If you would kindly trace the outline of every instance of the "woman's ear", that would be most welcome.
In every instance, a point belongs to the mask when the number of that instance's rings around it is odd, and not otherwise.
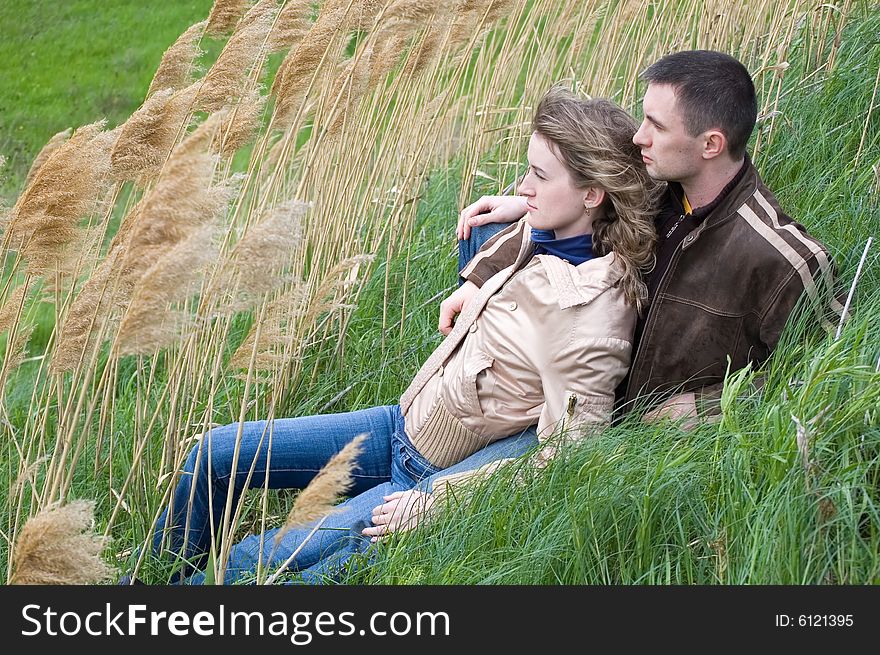
[[[586,189],[584,196],[584,207],[588,210],[601,206],[605,198],[605,193],[604,189],[597,187],[590,187]]]

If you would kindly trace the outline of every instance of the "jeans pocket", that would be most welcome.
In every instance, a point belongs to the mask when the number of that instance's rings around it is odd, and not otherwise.
[[[396,466],[409,480],[409,486],[411,486],[441,470],[442,469],[431,464],[418,452],[405,435],[396,432],[393,438],[393,454]],[[401,480],[395,480],[400,483],[406,482]]]

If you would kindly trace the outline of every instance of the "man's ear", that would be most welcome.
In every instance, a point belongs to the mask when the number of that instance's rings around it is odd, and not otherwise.
[[[590,187],[586,189],[584,196],[584,207],[587,209],[592,209],[600,206],[604,202],[605,196],[605,190],[598,187]]]
[[[704,159],[713,159],[722,153],[727,147],[727,140],[725,135],[719,130],[709,130],[703,134],[704,142],[704,146],[702,155]]]

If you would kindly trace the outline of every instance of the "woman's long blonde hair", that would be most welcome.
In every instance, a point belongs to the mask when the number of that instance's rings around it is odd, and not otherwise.
[[[654,220],[663,185],[651,179],[643,164],[639,147],[633,144],[632,139],[638,128],[636,121],[624,110],[609,100],[580,98],[561,86],[555,86],[541,99],[532,123],[532,130],[546,139],[566,166],[578,188],[596,186],[605,190],[604,215],[593,222],[593,250],[599,256],[613,251],[623,265],[624,273],[621,283],[627,300],[641,312],[647,298],[647,289],[643,277],[655,264],[654,250],[657,238]]]

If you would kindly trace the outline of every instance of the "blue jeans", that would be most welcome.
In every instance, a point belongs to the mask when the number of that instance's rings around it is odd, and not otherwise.
[[[348,413],[248,422],[242,425],[237,467],[232,475],[239,423],[209,430],[189,454],[169,508],[161,515],[154,535],[153,550],[158,554],[167,549],[182,556],[191,566],[203,567],[211,540],[211,525],[219,533],[230,488],[233,513],[242,494],[248,488],[304,488],[331,457],[359,434],[368,434],[353,472],[354,484],[347,499],[326,520],[288,567],[303,574],[307,581],[321,581],[321,575],[344,564],[352,554],[365,551],[371,543],[360,531],[371,524],[371,510],[384,502],[382,497],[395,491],[417,488],[430,491],[435,477],[465,470],[472,470],[497,459],[520,456],[538,443],[533,429],[493,443],[454,466],[442,471],[428,462],[415,449],[405,433],[400,407],[396,405],[371,408]],[[265,569],[273,573],[305,539],[312,526],[292,528],[275,548],[274,539],[277,529],[247,537],[231,548],[224,581],[231,584],[256,571],[260,559]],[[198,585],[204,581],[204,574],[196,572],[187,582]],[[185,567],[184,575],[195,569]]]

